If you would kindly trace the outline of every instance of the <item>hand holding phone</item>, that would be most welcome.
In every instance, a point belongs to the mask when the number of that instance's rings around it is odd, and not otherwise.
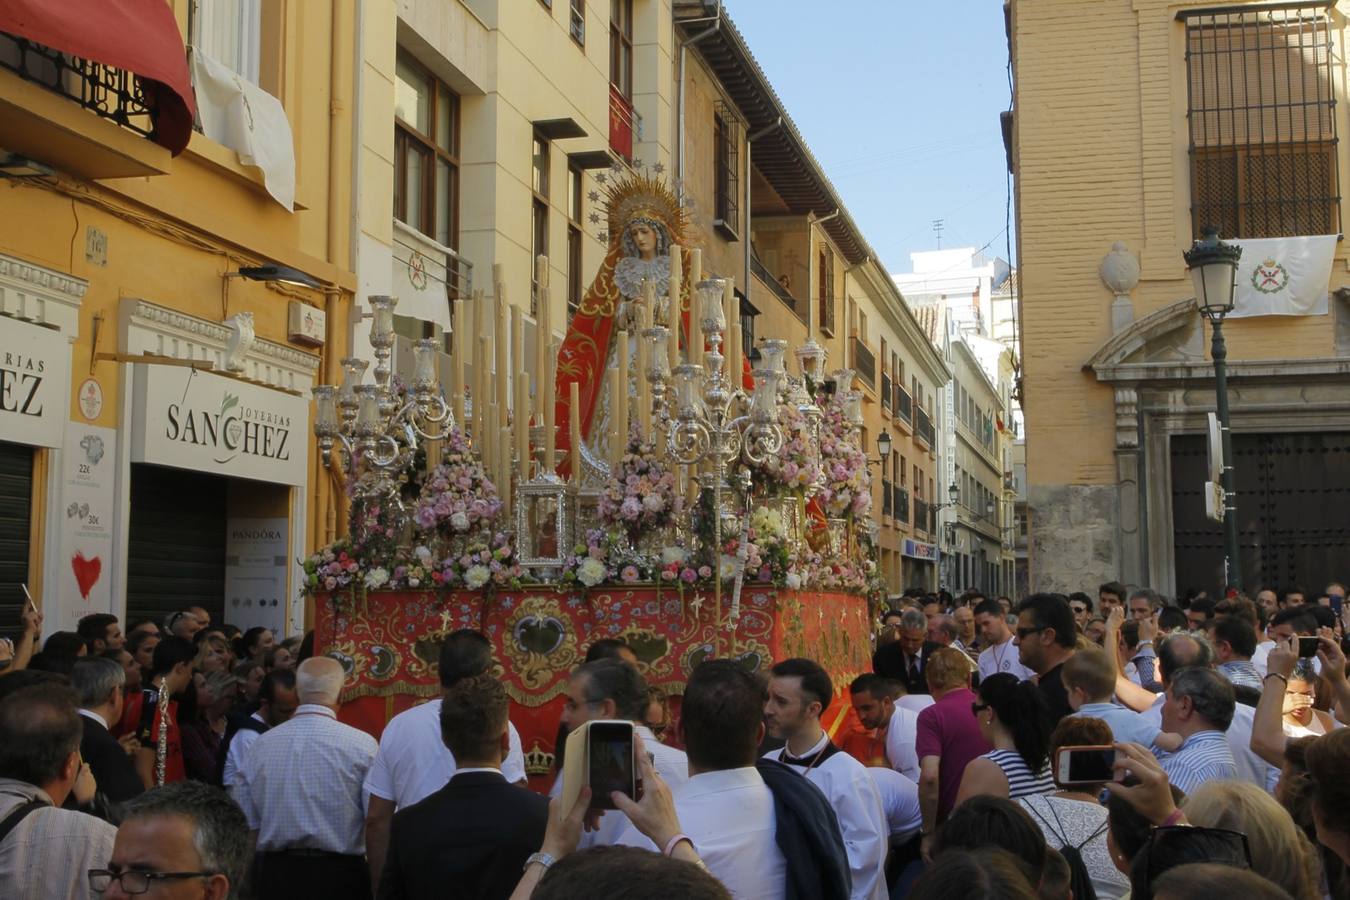
[[[617,808],[611,795],[617,792],[634,800],[638,799],[634,746],[634,729],[631,721],[601,720],[588,723],[586,752],[587,766],[587,783],[592,789],[591,808],[608,810]]]
[[[1114,763],[1116,759],[1116,748],[1110,745],[1094,745],[1090,746],[1071,746],[1061,747],[1057,752],[1055,764],[1055,782],[1063,787],[1099,785],[1112,780],[1115,776]]]

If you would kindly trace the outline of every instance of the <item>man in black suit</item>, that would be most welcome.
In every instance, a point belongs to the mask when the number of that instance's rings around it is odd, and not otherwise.
[[[549,804],[543,797],[508,783],[499,770],[508,748],[508,700],[500,681],[489,673],[462,680],[444,694],[440,716],[442,739],[455,758],[457,768],[447,785],[418,803],[394,813],[389,846],[378,892],[380,900],[463,898],[475,900],[506,900],[513,892],[528,858],[540,846],[547,826]]]
[[[942,645],[927,640],[928,621],[923,612],[915,609],[908,609],[902,614],[898,639],[878,649],[872,657],[873,672],[882,677],[904,683],[908,694],[929,694],[925,673],[927,659]]]
[[[125,746],[111,735],[107,725],[120,721],[123,709],[124,670],[118,663],[105,657],[87,656],[76,660],[71,677],[73,685],[79,696],[83,733],[80,749],[83,760],[90,768],[101,794],[106,800],[105,811],[116,813],[119,805],[142,793],[145,787]]]

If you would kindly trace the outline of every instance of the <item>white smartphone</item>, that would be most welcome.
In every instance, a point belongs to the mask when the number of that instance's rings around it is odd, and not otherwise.
[[[1055,782],[1063,787],[1082,785],[1096,785],[1111,781],[1115,778],[1113,766],[1116,756],[1116,749],[1108,744],[1099,746],[1073,746],[1060,748],[1057,754],[1055,764]]]

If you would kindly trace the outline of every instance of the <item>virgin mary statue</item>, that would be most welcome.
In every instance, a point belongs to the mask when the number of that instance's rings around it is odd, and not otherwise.
[[[671,188],[658,177],[632,172],[615,178],[607,184],[608,249],[602,265],[571,321],[557,360],[555,420],[560,424],[557,446],[569,450],[559,472],[569,472],[577,455],[570,450],[568,433],[570,384],[579,385],[579,420],[585,456],[597,461],[605,458],[613,401],[606,371],[617,365],[619,351],[632,355],[638,338],[635,305],[644,295],[644,283],[653,283],[657,300],[652,321],[670,328],[669,292],[672,246],[680,253],[681,280],[679,325],[682,345],[687,342],[690,294],[689,257],[682,247],[688,222],[683,208]],[[630,347],[617,347],[619,330],[628,330]]]

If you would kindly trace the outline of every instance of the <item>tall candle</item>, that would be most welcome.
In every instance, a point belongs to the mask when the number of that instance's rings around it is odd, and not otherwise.
[[[629,432],[629,410],[630,406],[629,389],[629,381],[630,367],[628,333],[625,329],[617,333],[619,351],[618,358],[619,383],[616,424],[620,439],[620,457],[626,449]]]
[[[501,483],[499,487],[499,493],[505,504],[507,515],[511,516],[512,502],[512,442],[511,427],[504,426],[499,429],[499,465],[501,473]]]
[[[486,373],[490,339],[482,331],[478,331],[474,346],[472,400],[473,405],[474,441],[479,445],[480,457],[486,442],[485,424],[487,420],[487,398],[486,387],[488,383]],[[483,303],[481,295],[477,301],[477,309],[481,310]],[[481,324],[481,312],[474,317]]]
[[[497,428],[506,427],[509,404],[508,353],[510,309],[505,297],[504,284],[497,284],[495,328],[494,382],[496,389],[496,400],[499,416],[491,426]]]
[[[530,409],[528,385],[526,378],[522,377],[517,380],[515,392],[515,410],[514,414],[515,450],[517,458],[517,475],[521,481],[529,480],[531,463],[529,432]]]
[[[579,383],[573,380],[569,385],[569,462],[572,480],[579,485],[582,471],[581,454],[581,438],[579,404]]]
[[[691,249],[690,275],[689,334],[685,337],[687,362],[702,365],[704,347],[702,333],[698,323],[700,314],[696,292],[697,286],[703,278],[702,267],[702,251],[698,248]],[[681,320],[677,319],[677,326],[681,325]]]
[[[721,351],[724,358],[724,371],[733,386],[739,384],[739,379],[731,369],[735,356],[735,348],[731,346],[733,334],[732,323],[738,319],[739,311],[734,288],[734,281],[729,275],[724,281],[723,310],[726,323]]]
[[[619,421],[619,398],[622,392],[621,371],[617,364],[606,372],[610,381],[610,392],[612,399],[613,422],[611,423],[612,431],[610,437],[610,463],[615,466],[622,457],[623,439]]]
[[[548,355],[551,337],[550,298],[548,286],[549,276],[548,257],[540,254],[536,259],[536,278],[538,285],[538,306],[536,319],[535,362],[534,366],[536,382],[534,411],[536,424],[542,424],[547,406],[544,387],[548,368]]]
[[[643,333],[649,326],[652,313],[652,306],[644,306],[640,311],[636,358],[637,373],[636,378],[636,400],[640,430],[645,440],[650,436],[650,405],[647,401],[647,384],[648,354],[647,343]]]
[[[679,244],[672,244],[670,248],[670,265],[668,311],[666,324],[670,330],[670,343],[668,357],[671,370],[679,365],[679,324],[681,320],[681,290],[683,273],[682,268],[682,252]]]
[[[555,392],[555,379],[554,362],[557,351],[557,344],[549,340],[545,367],[540,376],[544,390],[545,465],[545,472],[551,475],[556,471]]]
[[[451,369],[450,402],[456,424],[462,429],[466,426],[464,419],[464,354],[467,343],[465,337],[469,330],[468,325],[464,320],[463,301],[457,297],[452,304]]]

